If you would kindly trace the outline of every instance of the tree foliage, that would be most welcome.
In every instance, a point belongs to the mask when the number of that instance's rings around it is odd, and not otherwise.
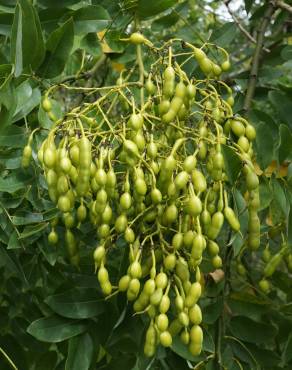
[[[292,365],[291,255],[282,261],[270,279],[271,291],[265,295],[258,285],[266,265],[264,254],[268,242],[271,255],[277,255],[284,241],[291,249],[292,239],[292,122],[291,116],[292,52],[290,31],[291,9],[281,2],[254,1],[245,0],[236,12],[232,10],[232,1],[220,1],[126,0],[120,1],[36,0],[4,0],[0,6],[0,172],[0,250],[1,294],[0,347],[20,370],[47,369],[65,370],[108,369],[130,369],[137,370],[206,368],[247,369],[289,369]],[[146,324],[141,316],[135,316],[123,296],[105,301],[98,285],[91,261],[96,239],[84,228],[77,232],[84,245],[79,270],[68,262],[63,238],[56,249],[47,242],[50,222],[59,214],[47,195],[47,187],[37,160],[37,150],[53,124],[41,105],[42,95],[52,86],[59,86],[52,102],[52,114],[58,118],[84,100],[83,88],[114,85],[122,70],[130,67],[136,59],[135,47],[120,40],[131,34],[137,19],[145,36],[154,43],[178,37],[199,46],[208,40],[229,51],[232,69],[224,74],[224,80],[236,90],[233,111],[246,116],[256,129],[255,164],[260,183],[261,247],[256,253],[242,251],[243,239],[235,233],[223,249],[225,263],[222,269],[204,273],[204,295],[200,302],[203,313],[204,344],[200,357],[192,357],[179,340],[175,340],[170,349],[160,349],[154,358],[148,359],[142,354]],[[247,229],[246,199],[234,187],[233,197],[243,228]],[[238,165],[227,147],[222,150],[227,164],[226,172],[231,182],[236,182]],[[21,166],[23,149],[34,129],[32,164],[26,171]],[[1,356],[0,368],[10,368],[6,357]],[[189,74],[198,73],[190,62],[186,67]],[[263,25],[263,14],[269,14],[271,21]],[[80,89],[62,88],[62,84]]]

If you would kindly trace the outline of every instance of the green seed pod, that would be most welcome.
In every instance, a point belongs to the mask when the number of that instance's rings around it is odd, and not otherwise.
[[[195,234],[194,233],[192,230],[188,230],[188,231],[184,233],[183,238],[183,243],[186,248],[188,248],[192,247]]]
[[[190,275],[187,263],[181,256],[180,258],[178,258],[175,271],[177,275],[180,279],[180,280],[185,281],[189,280],[190,276]]]
[[[190,156],[186,157],[183,163],[183,167],[186,172],[190,174],[193,170],[194,172],[197,162],[196,157],[193,155],[188,155]]]
[[[115,222],[115,230],[118,232],[116,233],[121,233],[125,232],[126,229],[128,224],[127,218],[125,214],[120,214],[122,215],[118,216]]]
[[[52,108],[52,106],[51,102],[48,97],[45,97],[42,102],[42,108],[43,108],[45,112],[50,112]]]
[[[168,332],[170,331],[165,331],[161,333],[159,338],[160,340],[161,345],[164,347],[170,347],[172,344],[172,337],[170,333]]]
[[[239,221],[234,212],[232,208],[229,207],[225,207],[224,210],[224,215],[229,224],[234,231],[239,231],[240,229],[240,225]]]
[[[169,322],[168,318],[166,314],[161,313],[161,314],[158,315],[156,319],[156,323],[157,327],[161,332],[165,331],[168,327]]]
[[[165,269],[168,271],[170,271],[174,269],[176,264],[176,258],[175,254],[169,254],[169,255],[165,257],[163,261]]]
[[[265,277],[269,277],[273,275],[276,269],[279,265],[283,259],[283,255],[280,251],[279,253],[275,254],[270,260],[267,264],[264,269],[264,275]]]
[[[150,303],[155,306],[158,306],[160,304],[163,294],[163,290],[160,288],[159,288],[154,291],[154,292],[150,297]]]
[[[53,230],[49,233],[48,238],[48,242],[53,245],[57,244],[58,242],[58,235],[54,229],[51,229]]]
[[[207,188],[207,184],[206,180],[204,176],[201,171],[194,169],[191,174],[192,180],[193,185],[196,192],[204,192]]]
[[[236,120],[232,120],[230,126],[233,133],[238,137],[243,136],[245,133],[245,128],[241,121]]]
[[[177,250],[181,248],[183,244],[183,234],[179,232],[179,233],[174,234],[173,238],[172,239],[172,245],[175,250]]]
[[[158,288],[165,289],[167,285],[168,281],[168,277],[167,276],[164,272],[160,272],[156,277],[155,279],[156,287]]]
[[[189,318],[192,324],[196,325],[200,325],[202,321],[202,313],[200,308],[196,303],[194,306],[190,308],[188,314],[189,314]]]
[[[189,180],[189,175],[186,171],[182,171],[180,172],[179,172],[174,181],[175,187],[176,185],[177,190],[181,190],[185,188]]]
[[[218,269],[222,267],[222,260],[220,256],[218,255],[213,257],[211,262],[212,262],[213,267],[216,269]]]
[[[131,281],[131,279],[129,275],[124,275],[120,280],[119,279],[118,288],[120,292],[124,292],[128,290],[130,281]]]
[[[266,294],[268,294],[270,290],[270,284],[268,280],[263,278],[263,279],[259,281],[259,287],[262,292]]]
[[[98,265],[104,258],[105,256],[105,249],[103,245],[101,245],[99,246],[95,249],[93,256],[94,260]]]
[[[192,248],[192,253],[191,251],[192,258],[196,259],[200,259],[202,256],[203,250],[205,249],[206,245],[206,241],[204,237],[200,234],[197,234],[194,238]]]
[[[159,310],[161,313],[165,313],[169,310],[170,306],[170,299],[167,294],[164,294],[162,297],[161,302],[160,300]]]
[[[189,197],[186,204],[186,210],[188,214],[194,217],[198,216],[202,211],[202,203],[199,197],[195,195],[193,195]]]
[[[183,311],[178,314],[178,319],[181,324],[185,327],[188,327],[189,323],[189,317],[186,312]]]
[[[193,325],[190,332],[190,336],[191,342],[195,343],[199,345],[202,345],[203,339],[203,332],[200,326],[198,325]]]

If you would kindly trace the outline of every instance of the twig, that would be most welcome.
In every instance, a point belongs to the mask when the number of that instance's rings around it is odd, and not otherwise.
[[[249,111],[256,87],[257,77],[258,72],[261,53],[263,47],[264,39],[265,32],[270,22],[273,13],[275,8],[273,2],[270,3],[264,14],[263,19],[259,27],[256,42],[257,42],[254,54],[252,60],[251,65],[251,69],[245,99],[243,108],[246,113]]]
[[[227,8],[228,11],[231,16],[241,32],[248,40],[255,44],[257,44],[257,42],[255,38],[244,28],[240,21],[234,13],[230,8],[229,6],[230,0],[224,0],[224,3]],[[270,52],[270,50],[264,47],[263,50],[267,51],[265,52]]]
[[[136,47],[137,63],[138,61],[139,71],[139,82],[140,82],[142,87],[140,91],[140,99],[141,109],[144,105],[144,91],[143,87],[144,83],[144,75],[145,71],[144,70],[144,65],[142,55],[142,50],[141,45],[137,45]],[[136,15],[135,22],[135,29],[139,32],[140,24],[138,17]]]
[[[17,228],[14,224],[11,216],[7,210],[0,201],[0,205],[1,207],[4,211],[12,226],[12,228],[15,230],[18,240],[20,236],[20,234]],[[20,243],[23,249],[24,247],[23,245],[20,241]]]
[[[221,352],[222,350],[221,345],[222,337],[223,321],[222,317],[220,317],[217,322],[216,335],[216,350],[215,355],[217,368],[220,369],[218,370],[222,369],[222,357]]]
[[[292,14],[292,6],[291,6],[283,1],[279,0],[275,2],[275,6],[276,6],[282,9],[287,11]]]
[[[11,359],[5,351],[0,347],[0,351],[7,361],[12,369],[14,370],[18,370],[18,369]]]
[[[62,84],[66,82],[72,82],[80,79],[87,78],[91,78],[100,67],[106,62],[107,56],[106,54],[103,54],[98,60],[93,67],[89,70],[81,73],[76,76],[76,75],[67,76],[62,80],[58,83],[61,84]]]

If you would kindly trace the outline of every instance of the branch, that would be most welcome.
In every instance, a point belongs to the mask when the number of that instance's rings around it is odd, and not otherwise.
[[[275,5],[280,8],[287,11],[292,14],[292,6],[291,6],[283,1],[279,0],[275,2]]]
[[[274,5],[271,1],[264,14],[263,19],[259,27],[256,42],[256,46],[254,54],[252,59],[251,66],[250,74],[247,89],[243,108],[246,113],[249,111],[256,87],[257,77],[259,66],[260,58],[263,46],[265,33],[266,29],[270,22],[272,14],[274,13]]]
[[[240,21],[234,13],[230,8],[229,6],[230,0],[224,0],[224,3],[229,13],[243,35],[250,41],[254,44],[258,43],[257,42],[255,38],[246,30],[240,22]],[[267,52],[270,52],[270,50],[266,48],[262,48]]]
[[[105,63],[107,59],[107,55],[105,54],[103,54],[97,61],[93,67],[90,70],[80,73],[76,77],[76,75],[67,76],[58,83],[59,84],[61,84],[67,82],[72,82],[76,81],[80,79],[85,79],[83,78],[89,79],[94,76],[94,75],[99,68]]]

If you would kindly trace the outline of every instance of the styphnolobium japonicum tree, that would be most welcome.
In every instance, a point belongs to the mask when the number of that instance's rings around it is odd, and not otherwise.
[[[79,370],[96,369],[121,370],[190,369],[292,369],[291,273],[292,269],[292,165],[292,87],[291,4],[280,1],[198,1],[151,0],[95,1],[3,0],[0,5],[1,64],[0,104],[0,269],[1,275],[0,368],[26,370]]]

